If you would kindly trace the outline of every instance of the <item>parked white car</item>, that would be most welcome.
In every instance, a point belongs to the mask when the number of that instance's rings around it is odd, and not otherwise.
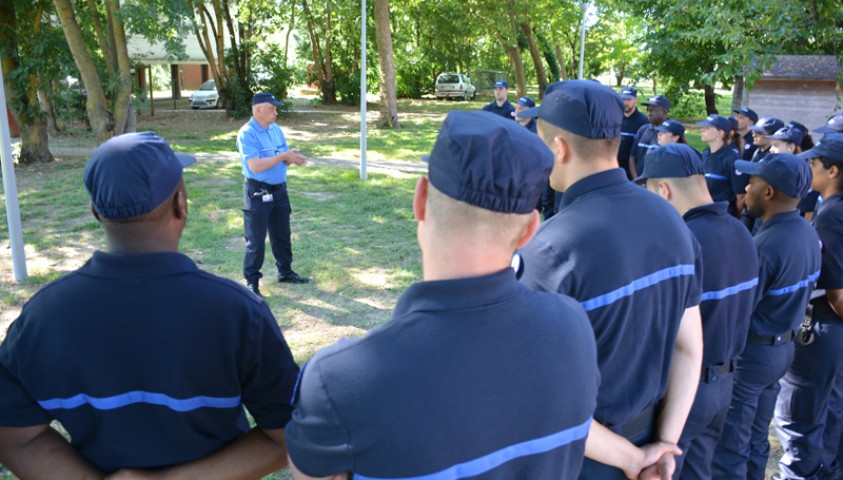
[[[214,80],[212,79],[201,84],[197,90],[189,97],[189,106],[194,109],[205,108],[220,108],[220,101],[218,91]]]
[[[464,100],[474,99],[476,96],[476,89],[468,75],[464,74],[446,72],[439,75],[435,82],[435,98],[460,98]]]

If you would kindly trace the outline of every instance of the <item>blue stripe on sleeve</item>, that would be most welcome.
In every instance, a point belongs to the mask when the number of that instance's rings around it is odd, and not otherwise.
[[[625,136],[634,137],[636,136],[636,133],[621,132],[621,136]]]
[[[809,277],[805,279],[800,281],[793,285],[769,291],[768,294],[774,296],[779,296],[794,292],[802,288],[806,288],[807,287],[818,279],[820,272],[818,271],[808,276]]]
[[[409,477],[393,477],[388,479],[381,477],[370,477],[354,473],[355,480],[453,480],[477,476],[498,467],[511,460],[531,455],[544,453],[554,449],[585,438],[588,432],[591,422],[591,417],[583,423],[550,435],[516,444],[469,461],[457,464],[440,471],[431,474]]]
[[[683,276],[695,274],[695,266],[692,264],[683,264],[658,271],[641,278],[637,279],[626,285],[607,293],[582,302],[581,304],[587,312],[610,304],[622,298],[630,296],[635,292],[667,280]]]
[[[241,399],[239,395],[231,397],[217,397],[199,396],[182,399],[177,399],[161,393],[141,391],[133,391],[108,397],[95,397],[84,394],[80,394],[67,398],[58,398],[38,401],[39,405],[46,410],[73,409],[87,404],[98,410],[111,410],[139,403],[163,406],[175,411],[184,412],[204,408],[231,408],[240,407]]]
[[[703,175],[707,178],[711,178],[719,180],[726,180],[729,178],[728,177],[721,175],[710,173],[706,173]]]
[[[758,278],[756,277],[748,281],[732,286],[726,288],[722,290],[716,291],[703,292],[701,296],[701,301],[716,300],[720,300],[725,298],[753,288],[758,285]]]

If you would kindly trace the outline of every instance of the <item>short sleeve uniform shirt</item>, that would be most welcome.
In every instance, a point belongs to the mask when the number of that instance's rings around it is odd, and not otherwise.
[[[287,165],[284,161],[264,171],[256,173],[252,172],[247,163],[251,158],[265,158],[274,156],[279,153],[283,153],[289,150],[285,137],[281,129],[277,124],[273,123],[266,128],[263,127],[252,117],[239,131],[236,141],[243,174],[246,178],[273,185],[277,185],[286,182]]]
[[[566,191],[558,213],[542,225],[534,239],[521,250],[524,271],[521,281],[530,288],[569,295],[581,303],[587,312],[594,330],[602,379],[595,418],[607,426],[624,424],[664,396],[668,370],[679,325],[685,309],[700,304],[700,285],[695,275],[701,264],[698,245],[676,210],[660,197],[628,181],[622,169],[614,169],[590,176],[577,182]]]
[[[809,298],[820,273],[821,259],[820,241],[814,229],[795,211],[780,213],[763,222],[754,239],[759,258],[759,285],[757,293],[758,299],[757,305],[751,317],[751,329],[756,335],[777,336],[795,330],[802,321]]]
[[[58,420],[70,434],[73,446],[91,463],[107,472],[121,467],[158,468],[201,458],[238,438],[249,428],[244,405],[261,428],[281,429],[290,418],[292,394],[298,370],[276,322],[265,303],[242,286],[199,270],[188,257],[175,253],[120,255],[98,252],[78,270],[45,286],[25,305],[0,348],[0,425],[11,427],[35,426]]]
[[[287,447],[294,464],[305,474],[316,477],[351,471],[356,479],[454,479],[575,478],[581,469],[585,438],[595,404],[599,380],[593,336],[583,309],[568,297],[532,291],[518,283],[511,268],[495,274],[459,280],[430,281],[414,284],[402,294],[391,321],[360,339],[345,341],[320,351],[303,369],[296,408],[286,430]]]
[[[515,120],[515,109],[513,105],[506,99],[501,106],[498,106],[496,102],[494,101],[484,106],[482,110],[495,114],[508,119]]]
[[[843,194],[836,194],[824,200],[814,221],[814,225],[822,244],[822,268],[817,284],[818,289],[843,289]]]
[[[690,209],[683,216],[689,228],[699,243],[701,248],[703,268],[702,292],[700,307],[703,325],[704,345],[703,367],[724,364],[738,357],[745,347],[751,312],[754,306],[755,290],[758,283],[758,261],[753,240],[745,226],[738,220],[727,213],[727,202],[719,202]]]

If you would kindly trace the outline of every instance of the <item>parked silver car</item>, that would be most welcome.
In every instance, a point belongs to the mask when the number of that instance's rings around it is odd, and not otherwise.
[[[439,75],[435,82],[435,98],[460,98],[464,100],[474,99],[476,96],[476,89],[469,76],[465,74],[453,73],[447,72]]]
[[[218,91],[214,80],[212,79],[201,84],[197,90],[189,97],[189,106],[194,109],[205,108],[220,108],[220,101]]]

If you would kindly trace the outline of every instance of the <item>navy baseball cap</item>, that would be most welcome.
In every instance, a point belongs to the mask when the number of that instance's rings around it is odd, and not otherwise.
[[[545,98],[549,95],[555,91],[557,91],[562,85],[564,81],[557,81],[550,83],[546,88],[544,94],[544,98]]]
[[[637,96],[638,92],[636,88],[630,86],[626,86],[628,87],[625,87],[621,90],[620,95],[622,99],[632,99],[637,98]]]
[[[183,168],[195,162],[195,157],[183,154],[176,154],[164,139],[153,132],[142,132],[125,134],[109,139],[94,150],[84,169],[83,180],[95,209],[102,217],[110,219],[129,218],[139,216],[151,212],[171,195],[181,179]]]
[[[284,103],[277,100],[273,94],[269,92],[261,92],[254,95],[252,99],[252,105],[256,105],[262,103],[270,103],[276,106],[284,106]]]
[[[649,151],[643,173],[634,182],[639,183],[649,178],[667,178],[686,177],[694,175],[704,175],[705,173],[701,156],[694,148],[682,143],[672,143]]]
[[[684,136],[686,130],[683,124],[677,121],[672,119],[668,119],[663,122],[660,126],[655,128],[655,130],[660,131],[668,132],[680,136]]]
[[[442,125],[430,155],[422,156],[428,163],[428,174],[431,185],[449,197],[484,209],[505,213],[526,214],[534,210],[547,182],[553,163],[553,154],[538,136],[517,123],[487,112],[451,111]]]
[[[739,124],[737,118],[733,117],[726,117],[727,119],[730,123],[731,130],[737,131],[739,128]]]
[[[782,128],[784,125],[783,121],[775,117],[761,117],[755,124],[749,127],[749,130],[755,133],[764,134],[772,134]]]
[[[531,97],[525,96],[523,97],[522,97],[517,100],[517,104],[528,108],[532,108],[535,107],[535,102]]]
[[[828,119],[827,124],[812,131],[818,133],[839,133],[843,132],[843,114],[837,114]]]
[[[540,118],[558,127],[577,135],[592,139],[605,138],[614,138],[620,135],[624,106],[620,97],[613,89],[596,82],[584,80],[568,80],[561,83],[553,92],[546,96],[540,106],[523,111],[517,115],[521,118]]]
[[[819,140],[813,148],[802,153],[799,156],[804,159],[809,160],[815,158],[821,157],[837,163],[843,163],[843,133],[829,133]]]
[[[764,136],[764,138],[773,139],[778,139],[787,141],[796,145],[801,145],[803,137],[803,132],[798,128],[794,126],[785,126],[775,132],[775,134],[771,135]]]
[[[664,108],[669,111],[670,106],[670,102],[665,96],[661,95],[656,95],[649,98],[647,102],[644,102],[644,105],[652,106],[656,106]]]
[[[748,108],[744,107],[739,110],[733,110],[733,113],[737,114],[741,114],[747,117],[754,123],[758,122],[759,117],[758,116],[756,112]]]
[[[731,131],[731,123],[726,117],[716,114],[711,114],[704,120],[696,123],[696,125],[714,127],[720,130],[727,132]]]
[[[508,90],[508,82],[506,81],[498,80],[500,81],[496,81],[494,85],[494,88],[507,88]]]
[[[791,197],[801,199],[808,193],[812,180],[812,174],[808,162],[796,155],[785,153],[773,153],[766,156],[757,162],[735,160],[735,169],[742,173],[758,176],[783,193]],[[649,153],[646,161],[649,161]]]

